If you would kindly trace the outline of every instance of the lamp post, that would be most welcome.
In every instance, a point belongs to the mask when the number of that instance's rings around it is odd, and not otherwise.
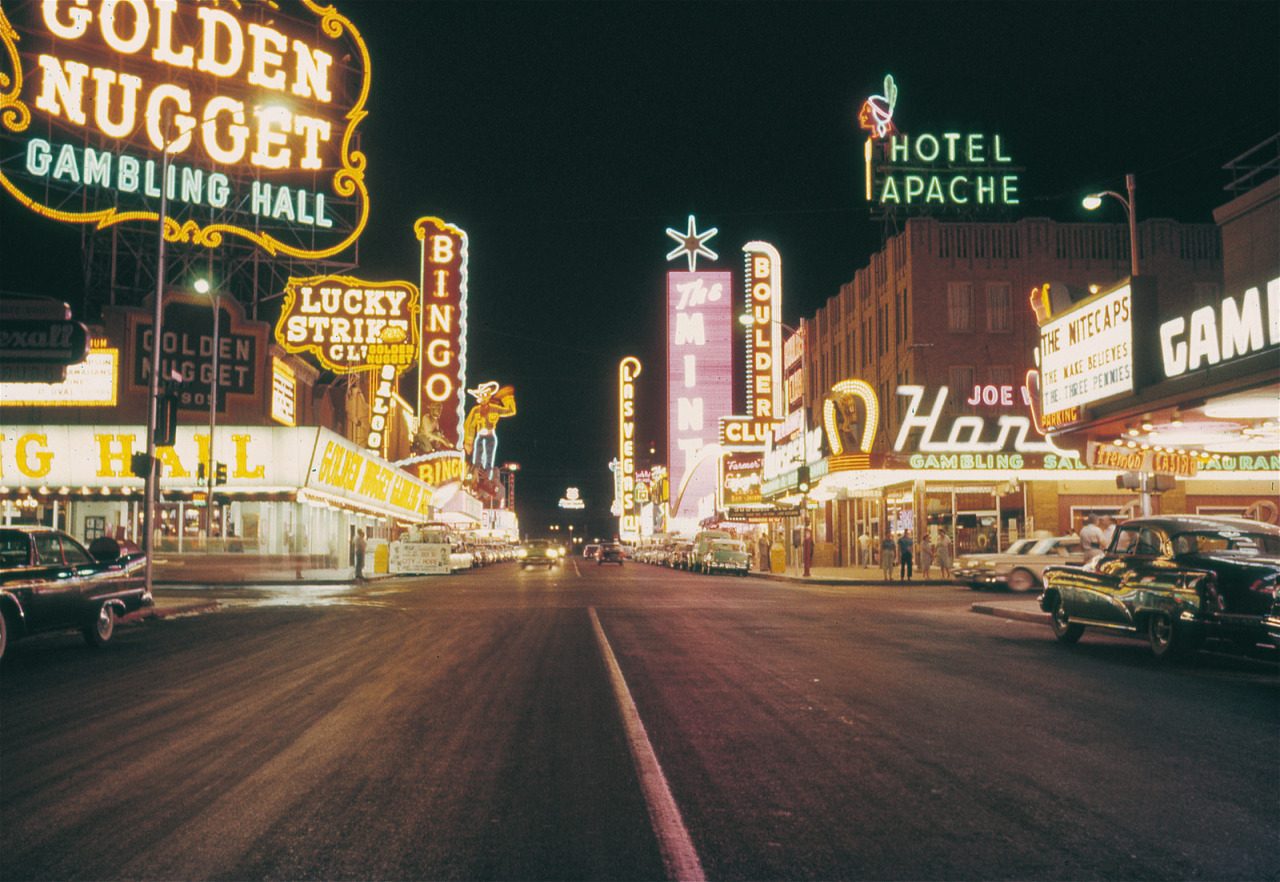
[[[808,392],[806,359],[808,351],[802,351],[801,361],[802,411],[801,436],[802,444],[802,456],[800,489],[802,494],[802,512],[801,557],[803,576],[808,577],[810,573],[810,560],[804,549],[809,532],[808,495],[809,487],[807,438],[808,430]],[[770,323],[776,324],[784,331],[801,337],[802,348],[807,349],[804,332],[791,326],[774,317]],[[755,324],[754,316],[749,313],[739,315],[739,323],[749,328]]]
[[[1130,173],[1125,176],[1127,197],[1110,190],[1087,195],[1082,202],[1084,209],[1092,211],[1100,207],[1103,196],[1110,196],[1123,204],[1126,210],[1129,232],[1131,264],[1131,278],[1137,278],[1139,274],[1139,264],[1136,222],[1135,189],[1136,191],[1135,176]],[[1141,472],[1140,500],[1142,517],[1149,517],[1152,513],[1152,495],[1149,484],[1149,475],[1145,472]]]
[[[211,286],[208,280],[202,278],[195,281],[194,288],[199,294],[209,294],[213,315],[213,327],[210,388],[209,395],[209,435],[206,473],[207,487],[206,510],[206,551],[211,549],[213,535],[213,516],[216,463],[214,452],[214,438],[216,426],[216,414],[218,391],[220,336],[220,313],[221,295],[218,291],[211,294]]]
[[[1137,241],[1135,195],[1136,186],[1134,174],[1126,174],[1125,179],[1127,194],[1127,198],[1119,193],[1109,190],[1087,195],[1082,202],[1084,209],[1092,211],[1097,209],[1102,205],[1102,196],[1109,196],[1121,202],[1125,208],[1128,222],[1131,258],[1131,277],[1136,278],[1139,274],[1139,263]]]

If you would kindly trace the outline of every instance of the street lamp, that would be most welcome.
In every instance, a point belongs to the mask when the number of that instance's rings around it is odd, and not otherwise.
[[[1121,202],[1126,209],[1129,231],[1131,258],[1131,277],[1136,278],[1139,274],[1139,265],[1136,224],[1135,192],[1136,188],[1135,178],[1134,174],[1126,174],[1125,179],[1128,197],[1111,190],[1086,195],[1082,202],[1084,208],[1091,211],[1096,210],[1102,205],[1102,196],[1110,196]]]
[[[808,391],[806,358],[807,350],[801,355],[802,417],[801,427],[802,457],[800,489],[802,494],[802,518],[801,557],[804,577],[810,576],[810,560],[804,549],[804,543],[809,533],[808,496],[809,487],[807,439],[808,429]],[[805,342],[803,332],[774,317],[770,323],[777,324],[782,330],[801,337],[802,346]],[[750,329],[755,323],[754,316],[749,313],[739,314],[739,323]]]
[[[214,437],[216,425],[216,415],[218,384],[220,339],[220,315],[221,295],[218,291],[211,294],[211,285],[207,279],[201,278],[195,281],[193,286],[198,294],[209,294],[213,315],[212,359],[209,398],[209,435],[206,471],[207,487],[206,510],[206,552],[211,548],[213,535],[213,515],[216,463],[214,453]]]

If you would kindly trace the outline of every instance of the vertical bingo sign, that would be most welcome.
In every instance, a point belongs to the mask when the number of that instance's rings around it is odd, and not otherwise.
[[[422,245],[421,263],[422,301],[419,414],[437,420],[439,431],[457,448],[460,438],[465,406],[468,238],[465,231],[436,217],[422,217],[415,223],[414,230]]]
[[[619,509],[620,517],[620,537],[637,536],[639,532],[638,506],[636,500],[635,459],[635,381],[641,372],[641,362],[633,356],[627,356],[620,360],[618,374],[619,418],[619,442],[618,465],[621,493]]]

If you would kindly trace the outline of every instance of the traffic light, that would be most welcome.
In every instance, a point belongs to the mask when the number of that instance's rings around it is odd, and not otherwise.
[[[215,464],[214,479],[215,485],[227,484],[227,467],[225,463],[219,462]]]
[[[197,478],[199,483],[204,483],[206,480],[206,468],[205,463],[201,462],[197,464]]]
[[[1136,490],[1141,489],[1141,473],[1132,471],[1121,474],[1116,477],[1116,483],[1117,489],[1127,489]]]
[[[178,418],[178,406],[182,381],[182,375],[176,371],[162,378],[160,396],[156,403],[155,446],[171,446],[175,443]]]
[[[142,453],[135,453],[131,455],[130,466],[131,473],[136,477],[146,479],[149,475],[151,458],[144,452]]]
[[[803,493],[807,493],[810,488],[810,470],[808,465],[801,465],[798,470],[798,489]]]

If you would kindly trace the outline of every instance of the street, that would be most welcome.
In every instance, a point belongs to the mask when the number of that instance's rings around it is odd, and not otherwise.
[[[669,867],[590,611],[612,652],[705,877],[712,879],[1261,879],[1280,874],[1276,667],[1265,662],[1203,653],[1182,665],[1156,663],[1144,643],[1088,633],[1077,647],[1058,646],[1047,627],[972,613],[977,594],[953,587],[801,585],[757,578],[703,577],[631,563],[618,569],[571,561],[557,570],[521,572],[510,563],[449,577],[387,579],[351,587],[208,588],[219,610],[122,627],[111,647],[94,653],[74,634],[33,638],[14,647],[0,677],[0,823],[5,831],[0,870],[5,879],[661,879]]]

